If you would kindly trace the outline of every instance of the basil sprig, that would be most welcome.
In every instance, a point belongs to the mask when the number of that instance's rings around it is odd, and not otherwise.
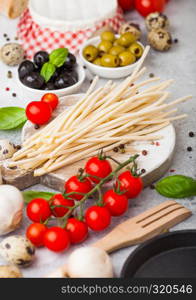
[[[24,191],[23,194],[24,201],[27,205],[32,200],[36,198],[42,198],[46,200],[50,200],[53,195],[54,197],[55,193],[46,192],[38,191]]]
[[[4,108],[0,108],[0,130],[10,130],[15,129],[23,125],[27,120],[26,114],[24,108],[16,107],[2,107]]]
[[[49,62],[48,62],[43,65],[40,73],[41,75],[45,80],[45,82],[48,82],[56,71],[56,68],[60,68],[66,61],[68,54],[69,53],[67,48],[60,48],[51,52],[51,53],[49,56]]]
[[[41,71],[41,75],[45,80],[45,82],[48,82],[51,78],[54,73],[55,73],[56,69],[56,67],[52,64],[48,62],[49,63],[45,63],[42,68]]]
[[[157,183],[155,187],[157,192],[166,197],[171,198],[180,199],[189,197],[196,196],[196,180],[190,177],[185,176],[181,175],[173,175],[175,176],[170,176],[163,179],[159,182]]]

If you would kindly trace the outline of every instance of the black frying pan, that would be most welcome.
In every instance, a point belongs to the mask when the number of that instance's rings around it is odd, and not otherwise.
[[[129,256],[124,265],[121,273],[121,277],[126,278],[196,278],[196,230],[185,230],[183,231],[177,231],[170,233],[165,234],[146,242],[140,246]]]

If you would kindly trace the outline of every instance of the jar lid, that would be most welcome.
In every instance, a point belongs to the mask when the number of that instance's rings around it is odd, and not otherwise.
[[[51,28],[52,30],[63,31],[73,31],[84,30],[92,27],[98,22],[104,21],[106,19],[111,18],[115,15],[117,7],[117,0],[89,0],[73,0],[69,1],[59,0],[30,0],[29,8],[32,17],[35,22],[39,25],[45,28]]]

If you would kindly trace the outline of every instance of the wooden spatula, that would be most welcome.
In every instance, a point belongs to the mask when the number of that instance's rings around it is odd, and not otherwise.
[[[130,219],[114,228],[110,233],[100,240],[92,245],[92,246],[101,248],[107,252],[110,253],[119,249],[133,245],[139,244],[164,232],[164,230],[171,228],[191,216],[191,211],[179,204],[175,201],[167,201],[141,214],[136,217]],[[52,273],[49,277],[62,277],[66,276],[66,264],[64,266],[55,271],[53,275]]]
[[[191,211],[175,201],[167,201],[143,213],[136,217],[130,219],[114,228],[110,233],[103,238],[97,242],[93,244],[93,246],[101,248],[110,253],[119,249],[133,245],[139,244],[149,239],[154,237],[159,234],[183,221],[192,215]]]

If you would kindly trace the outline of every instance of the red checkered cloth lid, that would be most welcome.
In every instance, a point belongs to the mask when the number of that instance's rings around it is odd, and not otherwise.
[[[99,30],[103,27],[108,26],[112,28],[116,32],[118,31],[121,25],[124,21],[122,9],[118,8],[114,17],[105,20],[94,24],[94,27],[88,28],[84,30],[79,30],[75,32],[67,31],[68,32],[54,31],[49,28],[45,28],[37,24],[33,19],[28,8],[19,20],[18,27],[18,37],[22,40],[23,46],[28,58],[32,58],[35,53],[41,50],[44,50],[50,52],[55,49],[63,47],[67,47],[70,52],[76,53],[84,42],[92,36],[95,32]]]

